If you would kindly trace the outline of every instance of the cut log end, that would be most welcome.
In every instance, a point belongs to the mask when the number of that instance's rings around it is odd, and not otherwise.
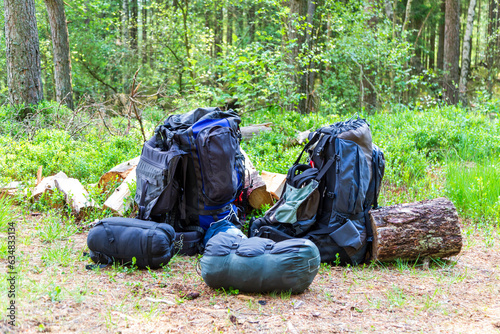
[[[370,214],[373,233],[372,254],[372,260],[381,261],[392,261],[396,259],[414,260],[427,257],[434,258],[441,258],[453,256],[460,253],[462,246],[462,238],[456,209],[452,202],[445,198],[438,198],[431,200],[391,206],[371,211]]]

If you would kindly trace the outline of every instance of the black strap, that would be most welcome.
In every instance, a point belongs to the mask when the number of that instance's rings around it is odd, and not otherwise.
[[[294,164],[294,165],[298,165],[302,157],[303,153],[318,141],[321,136],[318,132],[314,132],[313,136],[312,137],[307,144],[306,144],[296,160]]]
[[[142,220],[144,220],[146,219],[145,214],[146,209],[144,203],[145,205],[145,199],[148,187],[149,187],[149,182],[146,178],[145,182],[145,186],[144,184],[143,187],[141,194],[141,200],[139,204],[138,218]]]
[[[88,264],[90,265],[86,265],[85,268],[87,270],[93,270],[98,268],[103,269],[101,268],[105,268],[109,265],[107,264]]]
[[[158,226],[158,224],[155,224],[154,228],[150,229],[148,233],[147,252],[148,262],[148,266],[151,268],[153,264],[152,259],[152,239],[155,231]]]
[[[186,187],[187,169],[188,159],[187,159],[183,156],[179,158],[182,159],[182,176],[183,182],[181,198],[180,209],[180,219],[185,221],[186,217],[186,197],[185,193]]]
[[[113,234],[107,223],[108,222],[102,221],[102,224],[108,237],[108,240],[110,244],[114,242],[115,239]]]
[[[373,192],[374,196],[372,206],[374,208],[378,208],[378,200],[377,191],[376,187],[378,183],[378,169],[379,157],[379,153],[377,149],[374,149],[375,153],[373,158],[372,159],[372,172],[374,181],[373,184]]]
[[[316,180],[319,181],[322,179],[325,174],[330,168],[337,159],[338,162],[338,155],[335,155],[335,156],[329,159],[324,165],[318,173],[316,177]]]

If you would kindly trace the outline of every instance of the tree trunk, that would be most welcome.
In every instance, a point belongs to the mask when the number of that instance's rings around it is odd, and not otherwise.
[[[445,198],[437,198],[437,199],[385,207],[370,212],[374,240],[372,246],[372,260],[379,261],[391,261],[396,259],[415,260],[427,257],[436,258],[450,257],[459,254],[462,246],[462,238],[456,209],[452,202]]]
[[[467,104],[467,78],[469,73],[470,67],[470,62],[471,52],[470,52],[472,36],[474,19],[475,12],[476,0],[470,0],[467,18],[467,24],[464,39],[462,57],[462,62],[460,80],[459,91],[460,99],[465,107]]]
[[[288,61],[294,68],[294,73],[292,73],[292,78],[296,85],[300,98],[297,105],[290,107],[301,113],[307,113],[308,84],[308,66],[301,65],[301,58],[306,57],[309,50],[310,35],[309,20],[312,24],[312,17],[311,12],[314,13],[315,6],[312,3],[311,9],[309,5],[313,1],[303,0],[290,0],[289,3],[290,13],[288,21],[287,38],[291,46],[291,52]]]
[[[69,109],[74,109],[72,85],[71,67],[71,63],[69,43],[69,37],[63,0],[45,0],[46,7],[48,12],[51,30],[54,58],[54,73],[56,93],[56,98],[59,103],[64,103]]]
[[[214,34],[214,58],[217,58],[222,51],[223,31],[222,27],[223,17],[223,9],[221,4],[217,2],[214,2],[215,8]]]
[[[495,61],[497,54],[496,43],[496,39],[492,36],[497,33],[499,13],[498,12],[500,5],[498,0],[490,0],[489,5],[488,35],[489,40],[487,46],[486,56],[488,69],[488,91],[490,95],[492,95],[495,78],[496,61]]]
[[[130,37],[131,47],[133,50],[137,50],[138,46],[138,0],[131,0],[129,4],[130,12]]]
[[[430,29],[430,38],[429,42],[430,46],[430,51],[429,55],[428,68],[434,70],[435,66],[435,59],[436,53],[435,55],[436,49],[435,51],[436,35],[436,28],[435,23],[432,23]]]
[[[480,55],[481,45],[480,35],[481,17],[481,0],[478,0],[478,13],[476,22],[479,22],[477,23],[476,32],[476,47],[474,63],[476,67],[479,65],[478,58],[479,53]]]
[[[446,0],[445,25],[444,56],[444,71],[443,88],[445,101],[449,104],[458,104],[458,86],[460,77],[459,72],[460,44],[460,0]]]
[[[256,5],[252,2],[251,2],[247,15],[248,32],[250,40],[250,42],[253,42],[255,37],[256,26],[256,14],[255,16],[256,9]]]
[[[148,60],[148,51],[149,53],[148,46],[148,7],[147,2],[146,0],[142,0],[142,62],[143,64],[147,64]]]
[[[122,32],[121,31],[122,36],[122,41],[125,45],[126,44],[128,43],[129,27],[129,0],[122,0],[121,24]]]
[[[234,6],[230,4],[228,4],[227,11],[227,19],[226,40],[226,44],[229,46],[233,44],[233,37],[232,39],[233,33],[233,24],[234,10]]]
[[[30,110],[28,106],[31,104],[35,105],[43,99],[43,89],[42,84],[38,33],[35,12],[35,5],[34,0],[17,1],[15,0],[4,0],[5,20],[6,54],[7,76],[10,103],[14,105],[24,104],[25,106],[19,117],[24,118]]]
[[[444,71],[443,60],[444,62],[444,51],[445,29],[445,24],[444,20],[445,10],[446,5],[445,0],[441,0],[441,12],[443,16],[439,21],[439,36],[437,56],[437,69],[441,71]]]

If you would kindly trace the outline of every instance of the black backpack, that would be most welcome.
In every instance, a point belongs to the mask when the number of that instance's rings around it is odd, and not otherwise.
[[[278,241],[293,237],[303,237],[312,241],[319,247],[322,262],[334,262],[358,264],[364,261],[369,244],[373,238],[368,212],[373,207],[377,207],[381,182],[385,168],[385,160],[382,152],[372,141],[370,129],[365,120],[357,118],[318,129],[309,135],[309,141],[288,173],[286,187],[306,173],[307,169],[298,163],[306,150],[309,155],[310,170],[315,170],[316,175],[314,179],[318,181],[317,191],[319,195],[318,201],[311,196],[300,205],[305,206],[317,206],[316,214],[312,222],[298,221],[279,221],[272,215],[287,203],[286,193],[283,201],[278,201],[264,216],[253,223],[250,230],[251,235],[266,237]],[[298,169],[305,170],[301,173],[291,172]]]
[[[135,200],[139,207],[138,218],[167,222],[174,226],[177,231],[198,231],[204,233],[211,223],[231,215],[236,209],[233,203],[244,185],[244,159],[239,146],[241,137],[239,129],[240,118],[232,109],[224,112],[217,108],[199,108],[185,114],[169,116],[163,125],[157,126],[154,137],[145,143],[137,169],[137,184]]]

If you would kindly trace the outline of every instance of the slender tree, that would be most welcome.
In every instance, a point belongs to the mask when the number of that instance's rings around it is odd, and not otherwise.
[[[129,29],[129,0],[122,0],[121,22],[121,30],[122,40],[124,44],[128,43]]]
[[[233,43],[233,19],[235,10],[235,6],[233,4],[229,3],[227,9],[227,17],[226,42],[227,45],[232,45]]]
[[[135,50],[137,50],[138,46],[138,0],[131,0],[129,4],[130,14],[130,26],[129,24],[130,34],[129,32],[131,43],[131,48]]]
[[[488,40],[487,44],[486,57],[488,69],[488,90],[491,96],[493,91],[493,87],[495,79],[494,74],[496,69],[498,46],[499,30],[500,8],[500,0],[489,0],[489,9],[488,32]]]
[[[145,64],[148,62],[149,53],[148,24],[148,4],[147,0],[143,0],[141,1],[142,7],[142,63]]]
[[[428,69],[434,69],[435,65],[435,56],[436,32],[436,27],[435,22],[432,22],[429,29],[430,30],[429,45],[430,48],[429,53]]]
[[[444,69],[443,63],[444,59],[444,51],[445,29],[445,12],[446,4],[445,0],[441,0],[441,6],[440,4],[441,11],[441,15],[438,26],[438,39],[437,62],[436,62],[438,70],[443,71]]]
[[[74,109],[71,71],[71,65],[68,30],[63,0],[45,0],[46,7],[48,13],[51,30],[54,58],[54,75],[57,101],[66,105],[71,109]]]
[[[215,8],[214,33],[214,58],[217,58],[222,52],[223,30],[222,28],[223,20],[223,11],[222,4],[216,1],[214,3]]]
[[[309,26],[309,20],[312,20],[312,14],[310,9],[308,0],[289,0],[290,15],[288,25],[287,38],[290,43],[291,49],[289,60],[290,64],[294,66],[295,70],[293,76],[294,81],[298,89],[297,91],[301,96],[297,106],[295,106],[299,112],[303,113],[308,112],[307,108],[308,90],[308,67],[302,59],[309,48],[310,39]]]
[[[4,0],[5,22],[6,50],[7,78],[10,103],[15,105],[24,104],[26,107],[31,104],[36,104],[43,99],[43,89],[42,84],[38,33],[35,12],[35,5],[34,0],[27,0],[23,1],[13,0]],[[24,118],[29,110],[29,108],[25,108],[20,114],[20,118]]]
[[[444,56],[444,69],[443,88],[445,101],[450,104],[458,104],[459,67],[460,49],[460,0],[446,0],[445,25]]]
[[[467,23],[464,38],[463,48],[462,55],[462,62],[460,78],[459,93],[460,101],[465,105],[467,105],[467,78],[469,73],[470,67],[471,54],[470,50],[471,46],[472,36],[474,19],[476,3],[476,0],[470,0],[469,9],[468,7]]]

